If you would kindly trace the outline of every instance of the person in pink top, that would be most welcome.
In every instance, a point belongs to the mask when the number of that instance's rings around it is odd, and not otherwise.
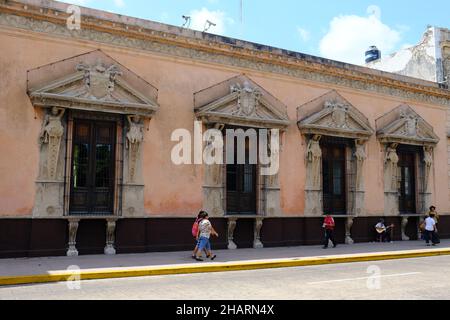
[[[323,227],[325,230],[325,240],[324,247],[322,248],[327,249],[328,247],[330,239],[331,240],[333,244],[333,248],[337,247],[337,244],[334,238],[334,235],[333,235],[335,227],[335,223],[334,218],[330,215],[326,215],[325,219],[324,220]]]

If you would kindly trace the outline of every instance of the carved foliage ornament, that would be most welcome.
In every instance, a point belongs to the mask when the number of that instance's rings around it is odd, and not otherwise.
[[[84,79],[85,87],[86,91],[83,96],[87,98],[93,98],[101,100],[114,100],[111,95],[115,88],[115,83],[117,75],[122,75],[122,73],[116,65],[107,66],[103,64],[99,59],[96,64],[91,66],[82,63],[78,64],[76,69],[79,71],[84,71]]]
[[[252,88],[249,82],[245,80],[243,87],[238,83],[231,86],[231,93],[238,92],[238,103],[237,110],[233,112],[233,115],[248,117],[258,117],[257,112],[257,108],[259,100],[262,95],[261,91],[256,88]]]

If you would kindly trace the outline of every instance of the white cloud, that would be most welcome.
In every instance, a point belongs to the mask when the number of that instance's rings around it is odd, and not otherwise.
[[[308,42],[310,40],[311,36],[310,32],[307,30],[303,28],[299,27],[297,27],[297,31],[300,37],[303,42]]]
[[[341,15],[332,19],[327,35],[322,38],[320,45],[320,51],[321,55],[327,58],[355,64],[364,64],[364,55],[369,46],[376,45],[382,52],[382,54],[387,54],[393,51],[400,43],[402,30],[397,30],[388,26],[381,21],[381,11],[379,7],[372,5],[367,8],[369,16],[365,17],[354,15]]]
[[[123,0],[114,0],[114,4],[118,7],[121,8],[125,7],[125,1]]]
[[[232,24],[235,22],[230,18],[228,18],[225,12],[217,10],[218,11],[211,11],[206,8],[202,8],[201,10],[194,10],[190,12],[191,20],[192,18],[190,28],[201,31],[205,30],[205,25],[207,20],[208,20],[217,25],[215,26],[211,26],[207,32],[217,34],[224,35],[226,31],[226,25]]]

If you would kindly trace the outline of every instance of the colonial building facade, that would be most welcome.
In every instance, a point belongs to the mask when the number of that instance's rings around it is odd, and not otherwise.
[[[376,221],[382,217],[395,225],[396,240],[418,239],[418,222],[430,205],[435,204],[441,214],[439,225],[442,237],[450,237],[450,151],[448,147],[450,92],[434,83],[190,30],[89,9],[81,8],[81,28],[68,28],[67,4],[40,0],[0,1],[0,186],[0,257],[12,257],[103,253],[107,254],[192,249],[191,225],[198,210],[208,210],[220,235],[214,246],[218,248],[242,248],[316,244],[322,242],[322,217],[326,213],[336,216],[338,239],[344,243],[373,241]],[[213,128],[225,133],[229,129],[278,130],[279,135],[267,137],[280,143],[278,149],[264,150],[279,157],[279,169],[275,175],[263,175],[264,163],[250,163],[246,154],[245,164],[196,163],[179,165],[171,157],[174,148],[173,133],[180,128],[194,134]]]

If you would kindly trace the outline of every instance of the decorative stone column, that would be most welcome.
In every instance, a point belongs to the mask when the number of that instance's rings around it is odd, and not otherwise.
[[[64,206],[64,163],[66,148],[64,141],[66,133],[66,125],[63,119],[66,110],[54,107],[47,111],[43,122],[39,139],[40,151],[40,157],[39,176],[36,182],[37,189],[35,205],[33,211],[33,217],[47,218],[62,217],[64,214],[63,210]]]
[[[68,223],[69,239],[69,244],[68,242],[69,247],[67,252],[67,256],[69,257],[78,256],[78,251],[76,248],[76,240],[79,223],[80,219],[69,219]]]
[[[355,243],[351,236],[351,231],[354,221],[354,217],[347,217],[346,222],[345,228],[346,226],[345,233],[346,231],[345,243],[350,245]]]
[[[321,216],[323,213],[322,184],[321,177],[322,179],[322,151],[320,145],[321,135],[315,135],[309,140],[306,152],[306,176],[305,199],[305,214],[308,215]]]
[[[206,144],[204,153],[210,155],[214,154],[220,150],[221,154],[221,161],[215,161],[209,164],[205,163],[203,167],[204,168],[203,197],[203,208],[213,217],[222,217],[225,213],[223,200],[225,195],[224,180],[224,165],[222,164],[224,159],[224,145],[219,143],[215,140],[218,133],[222,138],[222,130],[225,125],[217,123],[212,125],[208,125],[208,129],[217,130],[215,133],[210,136]],[[214,159],[219,160],[220,155],[219,157]]]
[[[404,216],[403,218],[402,216],[401,228],[402,240],[405,241],[409,241],[410,239],[406,234],[406,228],[409,221],[409,217],[408,216]]]
[[[355,195],[354,214],[358,216],[359,215],[363,214],[364,210],[365,202],[365,189],[364,172],[363,172],[365,161],[367,158],[366,149],[365,145],[366,141],[362,140],[355,140],[355,151],[354,155],[356,159],[355,164],[356,168],[355,169],[356,176],[355,177]]]
[[[122,204],[123,216],[129,218],[142,216],[144,213],[144,186],[142,174],[142,145],[144,138],[144,124],[143,119],[139,116],[127,116],[128,124],[128,129],[125,141],[124,168],[124,182],[122,187],[123,197],[122,195],[123,202]]]
[[[231,250],[236,250],[237,248],[237,246],[234,242],[234,233],[236,226],[237,222],[237,218],[228,218],[228,233],[227,231],[228,239],[228,249]]]
[[[116,219],[108,219],[106,222],[106,245],[104,251],[105,255],[115,255],[116,253],[115,246],[114,248],[115,242],[115,241]]]
[[[258,217],[255,219],[254,228],[254,241],[253,246],[255,249],[259,249],[264,248],[264,246],[260,239],[260,234],[263,224],[263,219],[262,217]]]
[[[398,144],[392,143],[386,147],[385,155],[384,174],[385,203],[385,215],[395,216],[399,215],[399,203],[398,180],[398,166],[399,158],[397,154],[397,150]]]
[[[423,198],[424,208],[422,208],[423,212],[427,211],[432,204],[432,178],[433,156],[433,147],[429,146],[426,146],[423,148],[424,152],[424,156],[423,160],[424,164],[424,188],[423,193],[424,191]]]
[[[279,171],[271,175],[263,175],[261,172],[260,177],[264,180],[261,200],[262,201],[263,214],[267,217],[280,215],[281,211],[280,197],[281,191],[279,180]],[[281,142],[282,138],[279,133],[275,133],[270,131],[268,133],[268,141],[265,141],[267,146],[261,144],[263,141],[260,138],[260,148],[264,148],[267,147],[267,152],[268,158],[272,161],[265,167],[271,166],[272,169],[280,167],[280,160]],[[270,168],[259,168],[265,171]]]

